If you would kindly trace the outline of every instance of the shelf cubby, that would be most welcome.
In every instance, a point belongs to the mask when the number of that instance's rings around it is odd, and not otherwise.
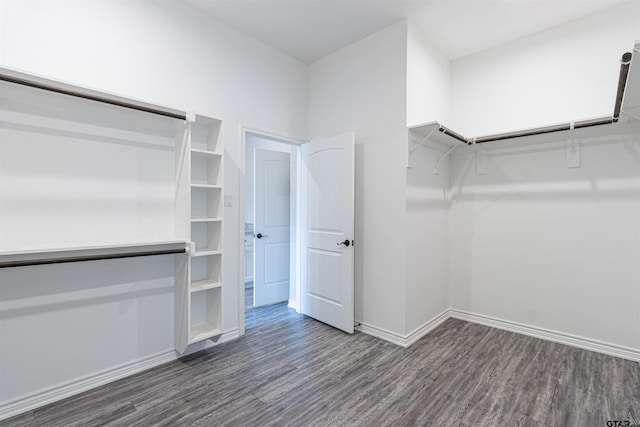
[[[214,287],[192,292],[190,298],[191,313],[190,318],[190,343],[198,342],[221,334],[221,314],[220,310],[221,302],[221,287]]]
[[[191,220],[213,219],[217,219],[221,217],[222,209],[222,188],[219,186],[213,186],[191,185]]]
[[[191,225],[191,239],[195,244],[196,253],[202,251],[220,251],[222,246],[221,236],[222,232],[222,225],[221,221],[194,221]]]
[[[190,289],[195,290],[207,287],[215,287],[216,285],[221,283],[221,254],[211,255],[191,257],[191,278]]]
[[[220,132],[221,122],[217,120],[207,122],[203,121],[200,123],[197,121],[191,125],[191,146],[192,150],[216,153],[222,153],[222,149],[219,136]]]
[[[191,150],[191,185],[217,185],[221,182],[222,164],[222,156],[214,153],[195,150]]]

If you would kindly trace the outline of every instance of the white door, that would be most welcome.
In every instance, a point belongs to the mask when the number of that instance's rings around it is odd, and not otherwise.
[[[354,251],[353,247],[354,229],[354,134],[351,133],[309,143],[302,145],[301,210],[301,296],[300,300],[302,313],[349,333],[353,333],[354,323]]]
[[[261,306],[289,300],[290,271],[289,267],[290,251],[290,236],[289,232],[290,222],[290,153],[259,149],[255,148],[254,204],[254,306]]]

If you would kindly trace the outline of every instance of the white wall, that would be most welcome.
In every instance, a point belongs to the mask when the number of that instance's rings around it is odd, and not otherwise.
[[[114,243],[158,241],[175,239],[174,191],[175,184],[174,159],[174,120],[112,106],[12,84],[4,83],[0,89],[3,93],[2,118],[5,123],[0,130],[0,251],[34,250],[45,247],[72,247]]]
[[[143,365],[156,357],[160,357],[173,348],[173,256],[158,256],[104,261],[2,269],[0,273],[1,294],[0,303],[0,415],[4,416],[14,403],[20,409],[22,403],[35,395],[44,399],[35,401],[40,404],[46,402],[46,390],[76,382],[81,386],[95,377],[102,379],[109,376],[109,372],[135,361]]]
[[[452,199],[450,213],[450,287],[452,308],[640,350],[640,287],[640,160],[637,135],[624,134],[607,145],[585,145],[580,168],[566,169],[564,139],[551,146],[538,145],[505,152],[498,143],[482,145],[487,150],[486,175],[477,175],[474,157],[460,150],[452,157],[451,172]],[[470,136],[612,114],[621,53],[631,50],[640,30],[640,3],[635,0],[559,27],[456,61],[452,65],[453,128]]]
[[[239,254],[244,215],[240,213],[238,200],[242,157],[240,124],[302,139],[306,137],[307,66],[302,63],[179,2],[133,1],[18,1],[2,0],[0,22],[0,65],[150,101],[222,119],[225,148],[225,192],[234,197],[234,206],[225,210],[223,330],[232,332],[239,326],[239,286],[242,282]],[[55,268],[69,278],[68,287],[84,289],[81,300],[67,315],[55,310],[24,310],[18,313],[2,313],[2,357],[0,365],[2,387],[0,401],[4,403],[23,394],[42,390],[86,375],[150,357],[160,351],[172,351],[173,323],[172,266],[157,268],[156,260],[132,261],[114,269],[119,271],[113,280],[119,292],[115,301],[102,299],[100,275],[81,274],[87,266]],[[39,267],[5,274],[2,278],[2,298],[6,298],[8,286],[23,286],[35,271],[47,273]],[[41,375],[32,367],[42,363],[42,351],[59,352],[59,357],[47,362],[48,370],[64,372],[63,376]],[[41,327],[36,334],[26,326],[10,333],[5,326],[16,321],[28,325],[39,323]],[[151,298],[136,292],[137,287],[158,284]],[[138,339],[122,339],[130,331],[137,331]],[[47,284],[41,276],[35,287],[42,290]],[[61,289],[56,296],[65,299],[66,291]],[[43,334],[50,345],[40,345]],[[97,357],[96,349],[109,354]],[[81,326],[83,334],[72,332]],[[58,341],[66,345],[53,345]]]
[[[450,120],[451,106],[451,70],[450,61],[430,41],[418,28],[409,21],[407,39],[407,95],[406,120],[408,127],[433,121],[448,124]]]
[[[640,133],[594,139],[582,144],[580,168],[565,168],[565,140],[553,145],[538,145],[509,150],[493,148],[486,153],[486,175],[477,175],[474,155],[454,155],[452,162],[452,201],[450,219],[451,300],[453,308],[635,349],[640,349],[640,159]]]
[[[448,289],[448,202],[447,197],[449,170],[449,158],[441,159],[438,175],[433,173],[436,163],[445,153],[426,146],[414,146],[409,157],[406,182],[406,260],[407,264],[406,291],[406,321],[405,334],[410,334],[449,308]],[[433,121],[450,123],[450,61],[409,21],[407,43],[407,127]]]
[[[609,115],[613,113],[621,55],[633,49],[634,41],[640,38],[640,0],[631,0],[604,11],[504,45],[452,62],[452,127],[466,136],[476,136]]]
[[[409,161],[410,166],[407,170],[406,197],[406,261],[407,265],[406,292],[406,335],[423,326],[450,307],[449,300],[449,233],[449,204],[448,199],[449,177],[449,159],[442,159],[438,169],[438,174],[433,173],[436,162],[445,154],[441,151],[422,145],[411,154]]]
[[[385,29],[309,65],[309,130],[311,140],[354,131],[356,136],[355,279],[356,283],[355,306],[356,319],[366,325],[380,330],[402,335],[405,329],[404,311],[405,307],[406,249],[405,221],[406,147],[407,136],[406,121],[406,55],[407,25],[404,21]]]

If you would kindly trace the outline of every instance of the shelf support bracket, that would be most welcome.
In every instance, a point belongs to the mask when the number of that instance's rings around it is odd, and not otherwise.
[[[433,134],[438,128],[434,128],[419,142],[414,141],[409,135],[408,144],[408,150],[407,163],[406,167],[411,168],[410,160],[412,155],[417,151],[419,147],[425,143]]]
[[[628,121],[629,118],[640,121],[640,116],[630,113],[627,111],[623,109],[622,111],[621,109],[621,113],[624,114],[624,119],[626,119],[627,120],[623,121],[623,116],[621,116],[619,122],[625,123],[624,122]]]
[[[570,137],[567,141],[566,148],[566,168],[580,168],[580,143],[579,139],[574,136],[575,123],[571,121],[570,126]]]
[[[481,148],[477,151],[476,156],[476,175],[485,175],[486,173],[486,150],[485,150]]]
[[[434,176],[439,174],[439,168],[441,161],[450,155],[460,144],[464,144],[466,145],[468,144],[461,142],[463,141],[457,141],[455,145],[449,149],[446,153],[439,158],[436,162],[433,172]]]
[[[409,155],[411,155],[422,145],[430,138],[437,129],[438,128],[434,128],[419,142],[415,142],[411,137],[409,141],[410,142],[409,151]]]

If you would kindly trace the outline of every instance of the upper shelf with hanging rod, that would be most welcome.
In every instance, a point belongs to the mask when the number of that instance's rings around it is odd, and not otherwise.
[[[423,144],[427,140],[446,147],[455,147],[461,144],[470,145],[507,140],[525,137],[538,136],[544,140],[558,139],[553,135],[559,132],[573,132],[574,136],[579,137],[586,134],[585,129],[589,129],[589,135],[605,134],[610,132],[606,125],[626,122],[628,118],[640,120],[640,65],[637,60],[632,66],[634,53],[627,52],[622,55],[614,111],[612,115],[598,118],[565,123],[504,133],[468,138],[437,122],[431,122],[409,128],[412,133],[411,143]],[[634,51],[636,55],[640,52],[640,41],[635,46]]]
[[[28,76],[21,72],[10,68],[0,67],[0,81],[23,86],[83,99],[102,103],[128,109],[181,120],[186,120],[186,113],[178,110],[156,105],[143,101],[134,100],[117,95],[104,92],[100,92],[89,88],[68,84],[58,81],[54,81],[45,77],[37,76],[30,74]],[[7,89],[11,86],[3,86],[3,89]]]

